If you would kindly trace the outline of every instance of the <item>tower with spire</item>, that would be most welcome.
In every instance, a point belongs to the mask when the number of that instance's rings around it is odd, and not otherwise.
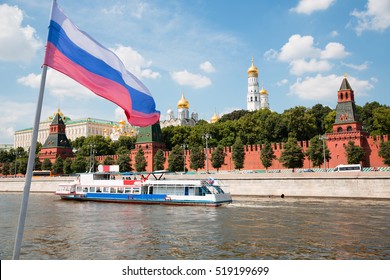
[[[54,116],[50,125],[49,135],[46,140],[42,147],[39,155],[39,159],[43,160],[47,158],[52,162],[54,162],[58,156],[63,159],[73,156],[72,148],[66,135],[65,130],[65,125],[62,112],[58,108],[58,112]]]
[[[366,154],[365,159],[362,163],[363,166],[370,166],[370,157],[366,155],[372,154],[370,146],[371,146],[368,142],[369,138],[369,134],[363,129],[362,124],[359,120],[355,103],[354,92],[347,79],[347,75],[345,75],[337,94],[338,101],[336,108],[336,115],[332,133],[326,133],[327,145],[331,154],[331,158],[329,162],[329,166],[336,166],[339,164],[347,164],[347,157],[345,151],[345,146],[351,141],[357,146],[362,147]]]
[[[258,76],[258,69],[254,64],[254,59],[252,56],[252,63],[247,72],[248,74],[248,82],[247,105],[247,110],[250,111],[255,111],[261,109],[269,108],[268,95],[268,91],[264,89],[263,85],[261,91],[259,87]]]

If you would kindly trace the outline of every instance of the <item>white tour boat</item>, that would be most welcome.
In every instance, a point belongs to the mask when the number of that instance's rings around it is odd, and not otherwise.
[[[85,201],[110,202],[149,204],[188,205],[195,205],[218,206],[232,202],[231,195],[223,190],[226,186],[220,186],[221,182],[212,179],[198,180],[166,180],[164,177],[164,171],[159,171],[150,173],[146,176],[138,175],[138,178],[132,178],[119,173],[119,166],[99,166],[99,172],[93,173],[86,173],[80,174],[74,182],[67,184],[60,184],[56,192],[62,199]]]

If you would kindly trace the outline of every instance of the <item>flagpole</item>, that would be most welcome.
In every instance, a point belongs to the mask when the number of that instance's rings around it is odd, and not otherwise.
[[[41,115],[44,93],[47,71],[47,65],[43,65],[41,79],[40,88],[36,110],[32,136],[27,167],[25,183],[20,211],[17,231],[15,241],[14,247],[13,258],[15,260],[19,259],[21,246],[24,230],[25,222],[27,211],[28,203],[33,171],[35,163],[35,154],[38,135],[40,119]],[[56,0],[53,0],[51,10],[49,21],[51,20],[53,12],[54,6],[56,4]]]
[[[15,260],[19,259],[21,244],[22,241],[25,222],[27,210],[29,196],[32,177],[32,172],[34,167],[35,161],[35,153],[37,141],[41,113],[43,100],[44,92],[47,70],[47,65],[43,65],[42,74],[41,80],[40,89],[36,111],[32,137],[28,161],[26,177],[21,206],[18,225],[16,236],[13,257],[14,261]]]

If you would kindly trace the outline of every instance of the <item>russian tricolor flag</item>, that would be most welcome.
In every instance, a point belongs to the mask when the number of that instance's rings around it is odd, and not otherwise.
[[[97,42],[87,34],[77,28],[57,6],[56,0],[54,0],[50,24],[44,64],[68,76],[78,82],[92,91],[96,94],[113,102],[124,109],[125,113],[130,124],[137,126],[146,126],[154,124],[159,121],[160,112],[156,110],[154,100],[146,86],[132,74],[126,70],[124,65],[120,59],[112,52]]]

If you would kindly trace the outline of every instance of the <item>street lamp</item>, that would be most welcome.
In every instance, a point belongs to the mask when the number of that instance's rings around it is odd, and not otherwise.
[[[94,144],[89,144],[90,150],[90,160],[89,164],[90,168],[89,169],[89,173],[91,173],[94,168],[95,163],[95,159],[94,155],[96,151],[94,150],[95,146]]]
[[[209,173],[208,164],[208,139],[211,138],[211,135],[207,133],[206,133],[202,135],[202,138],[205,139],[206,143],[206,173]]]
[[[19,155],[17,151],[15,151],[15,165],[14,178],[16,178],[17,166],[17,159],[18,155]]]
[[[183,170],[185,174],[186,171],[186,149],[189,147],[187,146],[189,145],[185,144],[180,145],[183,147],[183,155],[184,163]]]
[[[321,141],[322,139],[323,145],[323,149],[324,165],[324,172],[326,172],[326,160],[325,145],[325,140],[327,140],[326,134],[322,135],[320,137]]]

